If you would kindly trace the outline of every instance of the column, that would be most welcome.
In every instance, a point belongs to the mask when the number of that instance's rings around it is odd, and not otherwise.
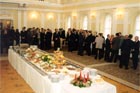
[[[23,26],[27,27],[27,12],[28,11],[24,10],[23,15]]]
[[[76,16],[76,20],[75,21],[76,25],[76,29],[77,29],[81,28],[79,27],[80,23],[79,20],[80,22],[79,17],[80,16]]]
[[[96,31],[99,32],[100,28],[100,13],[97,13],[96,18]]]
[[[129,21],[128,16],[129,18],[128,12],[126,12],[125,11],[124,15],[123,19],[124,17],[123,22],[123,33],[121,34],[126,35],[128,34],[128,26],[129,22],[128,19]]]
[[[22,27],[21,26],[21,10],[18,10],[18,28],[20,32],[21,30]]]
[[[117,20],[116,11],[114,11],[113,14],[112,25],[112,29],[111,34],[115,35],[117,28]]]
[[[41,13],[41,28],[44,28],[45,26],[45,14],[43,13]]]
[[[88,19],[88,30],[91,30],[91,24],[92,20],[91,22],[92,19],[90,14],[89,12]]]
[[[58,13],[57,18],[57,28],[60,28],[61,24],[60,18],[61,20],[61,15],[62,14]]]

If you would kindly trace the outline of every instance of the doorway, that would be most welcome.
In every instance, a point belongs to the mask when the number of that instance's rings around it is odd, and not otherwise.
[[[4,54],[4,55],[7,54],[9,45],[8,44],[8,31],[10,30],[7,30],[11,28],[12,25],[13,27],[13,20],[9,19],[0,19],[0,56]]]

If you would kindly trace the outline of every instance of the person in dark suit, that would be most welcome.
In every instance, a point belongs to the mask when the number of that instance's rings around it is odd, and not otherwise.
[[[66,40],[68,44],[68,51],[72,50],[70,49],[71,45],[71,43],[70,36],[72,32],[70,27],[67,32]]]
[[[27,31],[27,42],[30,46],[32,43],[32,31],[31,33],[32,28],[28,28]]]
[[[45,35],[45,39],[46,49],[48,50],[52,48],[51,42],[52,38],[52,31],[49,29],[47,29],[47,31]]]
[[[23,27],[21,33],[20,32],[21,39],[21,43],[27,43],[27,39],[26,38],[27,36],[26,27]]]
[[[19,45],[20,37],[19,29],[16,29],[15,32],[15,38],[14,38],[16,42],[16,45]]]
[[[120,63],[119,67],[122,68],[124,65],[126,70],[129,68],[128,67],[130,56],[131,49],[133,48],[133,41],[131,40],[133,36],[133,35],[130,34],[128,37],[128,39],[125,39],[122,44],[121,49],[121,56]]]
[[[56,51],[59,47],[60,49],[60,35],[57,28],[56,30],[55,28],[55,32],[53,34],[54,47],[54,48]]]
[[[86,53],[89,57],[91,54],[91,45],[93,41],[92,33],[93,32],[89,31],[86,33],[88,34],[85,40],[85,47]]]
[[[110,39],[110,35],[108,33],[105,43],[105,56],[104,60],[108,62],[110,57],[110,53],[111,45]]]
[[[69,30],[67,35],[68,45],[68,51],[72,52],[73,51],[75,50],[76,44],[76,34],[71,30]]]
[[[7,39],[9,39],[8,41],[9,45],[8,43],[9,46],[14,45],[15,30],[13,26],[8,30],[8,34],[9,38]]]
[[[84,32],[81,30],[78,37],[79,37],[78,40],[78,55],[83,56],[84,46],[84,41],[85,39]]]
[[[32,39],[32,45],[38,45],[38,34],[39,28],[37,28],[33,27],[32,30],[33,28]]]
[[[40,37],[40,49],[44,50],[45,38],[45,33],[43,28],[41,28]]]
[[[133,47],[132,55],[133,65],[133,69],[136,70],[138,65],[138,58],[140,45],[139,38],[138,36],[135,36],[135,39]]]

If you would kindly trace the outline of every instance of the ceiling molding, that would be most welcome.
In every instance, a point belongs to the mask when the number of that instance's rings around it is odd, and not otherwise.
[[[70,12],[77,11],[75,12],[86,11],[90,10],[88,11],[96,10],[100,10],[113,9],[122,8],[126,8],[139,7],[140,9],[140,4],[138,3],[134,3],[136,4],[131,4],[123,5],[119,5],[107,6],[99,7],[87,8],[79,9],[75,9],[71,10],[73,9],[64,10],[63,12]]]
[[[28,4],[26,5],[30,4],[41,5],[52,7],[57,7],[61,8],[74,6],[78,6],[88,4],[86,5],[91,4],[93,4],[103,2],[116,1],[118,0],[98,0],[86,1],[86,0],[82,2],[78,2],[65,4],[64,2],[64,4],[58,3],[53,3],[45,1],[34,1],[30,0],[30,1],[25,0],[21,1],[22,0],[18,1],[20,0],[2,0],[4,1],[0,1],[0,3],[9,3],[22,4],[20,5],[24,4]]]
[[[60,13],[64,11],[60,10],[56,10],[52,9],[46,9],[34,8],[23,8],[11,7],[1,7],[0,10],[21,10],[25,11],[23,10],[28,11],[33,11],[31,10],[37,11],[50,12],[56,12]]]
[[[123,8],[131,8],[136,7],[140,8],[140,4],[138,3],[135,4],[121,5],[105,6],[101,7],[85,8],[81,9],[78,9],[74,10],[76,9],[72,10],[73,9],[65,10],[60,9],[62,10],[48,9],[33,8],[26,8],[22,7],[24,8],[20,7],[21,8],[13,7],[1,7],[0,10],[25,10],[30,11],[34,10],[39,11],[50,12],[54,12],[63,13],[76,11],[77,12],[84,11],[88,11],[97,10],[95,11],[100,10],[112,9]]]
[[[62,4],[62,7],[69,7],[74,6],[87,5],[85,4],[89,5],[87,4],[93,4],[103,2],[116,1],[118,0],[99,0],[87,1],[86,0],[83,2],[79,2],[66,4]]]
[[[0,3],[7,3],[11,4],[9,3],[14,4],[12,3],[17,4],[24,5],[22,4],[30,5],[34,5],[32,4],[37,5],[42,5],[52,7],[62,7],[62,5],[60,4],[55,3],[51,3],[43,1],[23,1],[19,0],[21,1],[17,0],[2,0],[4,1],[0,1]]]

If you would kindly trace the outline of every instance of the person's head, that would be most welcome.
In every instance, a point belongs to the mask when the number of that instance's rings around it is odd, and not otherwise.
[[[99,33],[99,36],[102,36],[102,33]]]
[[[119,35],[119,33],[116,33],[116,37],[120,36]]]
[[[122,36],[122,34],[123,33],[119,32],[119,36]]]
[[[21,28],[24,30],[27,28],[25,27]]]
[[[91,35],[92,33],[92,31],[88,31],[88,35]]]
[[[107,38],[110,38],[110,34],[107,34]]]
[[[138,41],[139,39],[139,37],[137,36],[135,36],[135,41]]]
[[[17,32],[19,32],[19,29],[14,30]]]
[[[133,35],[131,34],[129,34],[128,37],[130,39],[132,39]]]
[[[58,32],[58,29],[56,27],[55,32]]]

